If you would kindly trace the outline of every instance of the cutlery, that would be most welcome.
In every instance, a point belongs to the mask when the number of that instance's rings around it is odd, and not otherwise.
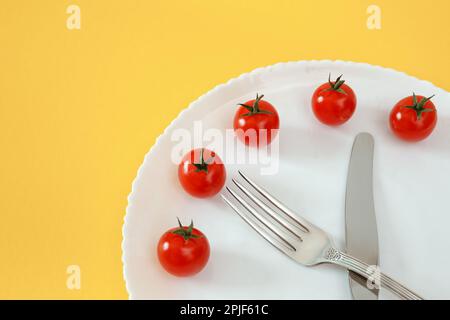
[[[372,179],[374,147],[374,141],[372,136],[368,133],[361,133],[356,136],[353,145],[348,170],[345,205],[346,239],[346,253],[357,257],[367,263],[374,266],[378,265],[378,237],[373,195],[373,184]],[[359,300],[374,300],[378,299],[379,289],[375,286],[368,287],[366,280],[353,271],[349,271],[349,283],[353,298]]]
[[[336,248],[328,234],[305,219],[297,215],[282,203],[240,171],[240,175],[266,202],[258,197],[236,179],[231,180],[241,192],[242,196],[236,191],[227,186],[226,191],[246,210],[247,214],[225,195],[221,195],[224,201],[246,222],[265,239],[276,248],[300,264],[307,266],[312,266],[324,263],[335,264],[357,273],[367,279],[371,279],[372,275],[370,265]],[[403,299],[414,300],[421,300],[421,297],[387,275],[380,272],[380,285],[388,289]],[[280,212],[277,212],[270,207],[269,203]],[[253,205],[248,202],[249,198]],[[255,209],[255,204],[259,209]]]

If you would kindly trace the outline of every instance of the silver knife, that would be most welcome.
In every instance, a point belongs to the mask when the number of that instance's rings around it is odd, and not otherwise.
[[[378,265],[378,238],[374,204],[373,195],[373,168],[374,138],[368,133],[361,133],[356,136],[352,150],[348,171],[345,206],[346,234],[346,249],[348,253],[371,265]],[[370,289],[367,285],[367,281],[353,272],[349,272],[349,278],[350,286],[353,298],[359,300],[374,300],[378,299],[379,290],[375,289]]]

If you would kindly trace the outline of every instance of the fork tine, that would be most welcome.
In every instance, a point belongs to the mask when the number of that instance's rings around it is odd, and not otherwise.
[[[296,222],[301,229],[306,232],[309,232],[309,228],[307,226],[311,224],[304,219],[302,219],[297,216],[288,208],[278,200],[272,196],[265,190],[254,182],[239,170],[238,171],[239,173],[245,181],[249,183],[253,188],[277,208],[287,216],[295,222]]]
[[[265,212],[282,226],[287,229],[287,231],[300,241],[304,241],[303,240],[299,234],[292,227],[288,222],[282,219],[280,219],[279,215],[275,212],[262,201],[251,193],[251,192],[240,183],[234,179],[232,179],[233,183],[245,194],[258,206]]]
[[[292,248],[270,236],[270,234],[254,221],[241,212],[239,210],[229,199],[222,194],[221,195],[222,199],[249,225],[261,236],[277,249],[284,253],[288,255],[292,252]]]
[[[226,188],[231,195],[249,212],[261,223],[274,234],[284,243],[288,246],[293,250],[295,251],[296,250],[294,246],[286,239],[280,231],[278,231],[276,227],[256,210],[247,202],[235,192],[228,187],[226,187]]]

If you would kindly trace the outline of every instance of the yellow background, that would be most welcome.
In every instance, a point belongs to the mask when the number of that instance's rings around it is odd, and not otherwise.
[[[131,183],[144,156],[156,138],[177,114],[193,100],[216,85],[258,67],[282,61],[310,59],[339,59],[365,62],[394,68],[430,81],[446,90],[450,90],[450,0],[415,1],[411,0],[290,0],[265,1],[261,0],[184,0],[180,1],[92,0],[67,1],[63,0],[0,0],[0,298],[128,298],[122,276],[121,253],[121,229]],[[382,8],[382,30],[368,30],[366,9],[371,2]],[[69,290],[66,286],[66,267],[72,264],[81,266],[81,290]],[[81,30],[68,30],[66,9],[72,3],[81,7]]]

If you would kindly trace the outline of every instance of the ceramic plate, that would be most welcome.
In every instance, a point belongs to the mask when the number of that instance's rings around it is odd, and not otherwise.
[[[365,64],[336,61],[303,61],[279,64],[258,69],[218,86],[194,102],[174,120],[159,138],[146,156],[133,183],[123,229],[123,253],[124,275],[130,298],[135,299],[351,299],[346,270],[327,264],[309,268],[297,264],[270,246],[217,197],[206,200],[195,199],[186,194],[178,183],[177,166],[171,159],[177,142],[173,140],[181,128],[193,133],[196,122],[205,131],[214,128],[222,132],[231,127],[236,104],[254,98],[256,93],[262,93],[278,110],[280,118],[278,165],[275,174],[262,174],[261,165],[249,164],[227,164],[228,181],[240,168],[292,209],[329,233],[338,247],[344,248],[344,202],[347,170],[353,138],[361,131],[370,132],[375,140],[374,177],[374,194],[379,236],[380,262],[382,270],[426,298],[450,298],[450,287],[447,273],[450,262],[449,248],[450,202],[450,94],[426,82],[392,70]],[[163,231],[176,225],[176,216],[188,224],[191,218],[210,240],[211,256],[207,267],[198,275],[188,278],[176,278],[165,272],[159,264],[156,254],[156,244]],[[413,92],[423,95],[436,95],[433,100],[438,110],[438,123],[434,132],[427,140],[417,143],[406,143],[393,136],[388,125],[388,116],[392,105]],[[344,126],[328,127],[319,123],[312,113],[310,99],[315,88],[326,80],[330,71],[333,76],[343,74],[358,96],[357,111]],[[388,296],[382,290],[381,298]]]

